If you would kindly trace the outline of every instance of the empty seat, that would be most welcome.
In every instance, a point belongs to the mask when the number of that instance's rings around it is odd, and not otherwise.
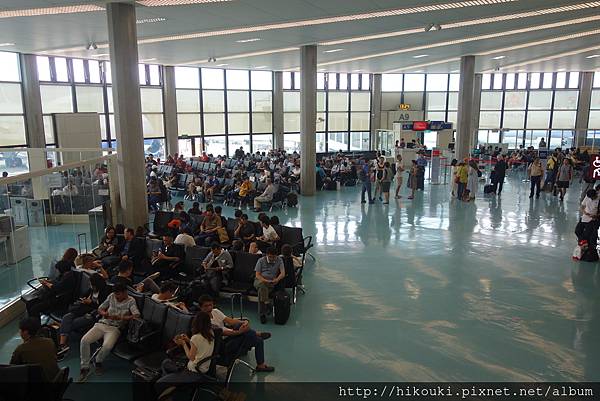
[[[256,254],[252,254],[245,252],[237,252],[236,254],[233,271],[230,273],[231,279],[230,283],[222,288],[223,293],[241,293],[246,295],[255,293],[254,288],[255,269],[257,261],[261,258],[262,255]]]

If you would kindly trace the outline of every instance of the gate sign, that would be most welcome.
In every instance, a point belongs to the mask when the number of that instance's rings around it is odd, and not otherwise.
[[[591,155],[591,161],[588,174],[591,179],[596,180],[600,180],[600,155]]]

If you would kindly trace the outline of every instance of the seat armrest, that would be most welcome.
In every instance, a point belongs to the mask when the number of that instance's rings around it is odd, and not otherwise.
[[[160,330],[154,330],[144,335],[139,338],[139,342],[145,342],[152,338],[152,337],[156,336],[160,334]]]

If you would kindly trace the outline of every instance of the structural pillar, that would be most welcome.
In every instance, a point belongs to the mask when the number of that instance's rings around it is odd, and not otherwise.
[[[178,132],[177,109],[176,95],[175,74],[175,67],[171,66],[165,66],[163,70],[163,98],[166,142],[167,154],[172,155],[179,153],[178,148]]]
[[[277,149],[284,149],[284,124],[283,101],[283,72],[279,71],[274,72],[273,85],[273,120],[274,148]]]
[[[586,142],[587,132],[589,123],[589,119],[594,72],[582,72],[580,79],[580,86],[576,118],[575,127],[575,147],[584,146]]]
[[[473,110],[475,79],[475,56],[470,55],[461,57],[460,74],[458,101],[458,116],[456,137],[455,144],[455,157],[459,160],[469,156],[471,147],[471,140],[474,131],[472,114]]]
[[[474,148],[478,141],[478,133],[480,117],[481,89],[482,91],[482,74],[475,74],[474,86],[473,91],[473,98],[471,118],[471,131],[472,129],[471,143]]]
[[[20,60],[23,94],[23,100],[26,130],[26,138],[28,146],[29,170],[32,171],[42,170],[47,168],[47,156],[43,150],[46,146],[42,109],[40,88],[36,56],[31,54],[20,54]],[[48,190],[41,178],[34,178],[32,181],[33,194],[35,199],[48,199]]]
[[[382,74],[372,74],[371,97],[371,105],[370,128],[370,150],[375,150],[377,145],[377,130],[381,128],[381,113],[382,91]]]
[[[135,5],[131,3],[107,3],[107,9],[109,38],[115,123],[118,145],[118,172],[120,207],[122,214],[120,219],[123,224],[130,227],[142,226],[148,222],[143,140],[142,121],[138,66],[138,56]]]
[[[300,130],[301,152],[301,177],[300,184],[302,196],[313,196],[316,190],[316,91],[317,69],[317,45],[307,45],[301,47],[300,51],[301,55],[301,77],[300,100],[300,117],[301,123]]]

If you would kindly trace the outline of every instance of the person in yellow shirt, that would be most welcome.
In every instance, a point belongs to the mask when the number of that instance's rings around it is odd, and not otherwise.
[[[249,199],[249,195],[251,194],[252,190],[252,184],[249,179],[249,177],[245,176],[237,191],[237,198],[239,198],[240,202],[240,208],[243,203],[248,203]]]
[[[462,161],[464,162],[459,163],[456,170],[455,181],[457,184],[457,198],[462,200],[467,185],[468,179],[468,166],[466,161]]]

